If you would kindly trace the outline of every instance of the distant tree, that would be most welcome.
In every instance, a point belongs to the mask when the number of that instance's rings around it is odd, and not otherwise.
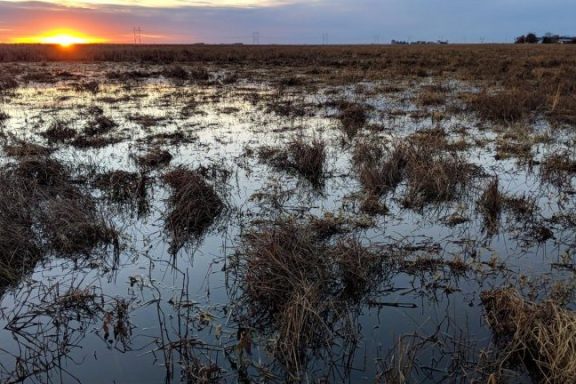
[[[515,44],[522,44],[526,43],[526,37],[523,35],[520,36],[515,39]]]
[[[530,44],[534,44],[538,43],[539,40],[537,36],[533,33],[528,33],[525,37],[525,42]]]
[[[560,39],[560,36],[556,35],[554,35],[551,33],[546,33],[542,39],[542,43],[545,44],[551,44],[558,43]]]

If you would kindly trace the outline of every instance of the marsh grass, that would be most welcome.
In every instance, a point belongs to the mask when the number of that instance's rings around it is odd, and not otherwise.
[[[362,128],[364,128],[368,121],[369,117],[368,111],[369,107],[358,103],[344,101],[337,103],[340,110],[339,119],[340,120],[342,129],[348,139],[354,138]]]
[[[102,114],[98,114],[90,121],[83,131],[84,134],[88,136],[93,136],[102,135],[107,133],[113,130],[118,125],[114,121],[107,117]]]
[[[266,330],[276,339],[272,350],[277,359],[282,363],[294,379],[298,378],[305,370],[309,353],[317,351],[341,338],[345,340],[354,333],[354,327],[350,317],[355,308],[386,278],[386,256],[372,250],[352,237],[341,238],[335,242],[328,241],[338,232],[329,224],[330,231],[318,230],[327,227],[319,224],[317,219],[310,223],[301,222],[288,218],[259,225],[248,231],[243,238],[236,272],[240,281],[241,299],[248,308],[237,315],[251,328]]]
[[[54,152],[52,148],[47,147],[37,144],[25,142],[20,142],[13,144],[4,146],[4,151],[7,156],[18,158],[31,157],[38,157],[47,156]]]
[[[543,180],[557,186],[562,186],[569,185],[576,172],[576,160],[567,152],[549,154],[542,163],[541,168],[541,176]]]
[[[576,316],[573,312],[563,308],[551,300],[539,304],[527,301],[516,291],[512,289],[498,290],[483,292],[481,296],[486,313],[486,317],[495,337],[496,344],[500,347],[500,365],[501,369],[507,366],[521,366],[528,370],[534,379],[539,382],[554,384],[567,383],[576,381]]]
[[[97,175],[93,181],[93,185],[103,191],[110,200],[117,202],[129,202],[140,199],[145,198],[146,194],[146,187],[149,180],[148,175],[118,170]]]
[[[532,118],[544,111],[546,99],[540,94],[533,90],[517,89],[510,89],[493,94],[485,91],[480,93],[469,102],[470,109],[478,114],[480,118],[497,122],[510,124],[516,122]]]
[[[163,174],[162,180],[171,188],[171,194],[167,202],[169,210],[165,217],[165,226],[172,238],[170,253],[175,254],[189,240],[200,237],[215,221],[218,216],[223,212],[225,205],[223,200],[201,174],[195,171],[180,167]]]
[[[307,141],[304,137],[298,136],[292,140],[284,147],[261,147],[258,151],[258,156],[260,160],[265,162],[280,170],[297,173],[309,181],[313,187],[318,188],[322,187],[325,175],[326,149],[326,143],[320,139],[314,137],[311,141]]]
[[[2,284],[14,282],[24,274],[44,255],[50,252],[67,255],[88,255],[95,247],[113,245],[116,250],[119,246],[117,233],[113,226],[100,214],[91,196],[81,189],[74,183],[67,167],[59,162],[50,158],[42,157],[27,157],[14,164],[9,164],[0,169],[0,201],[3,205],[0,214],[0,260],[3,279]]]
[[[75,138],[77,134],[76,130],[69,127],[67,123],[63,121],[54,121],[48,129],[41,134],[41,135],[47,139],[49,143],[64,143],[69,141]]]
[[[169,151],[158,148],[153,148],[146,153],[142,155],[135,157],[137,163],[141,166],[147,168],[154,168],[167,166],[172,161],[173,157]]]
[[[486,188],[483,192],[478,202],[478,208],[484,218],[484,227],[488,234],[494,234],[498,231],[503,204],[504,197],[503,196],[499,189],[499,181],[498,177],[494,177],[488,184]]]
[[[396,189],[401,183],[405,183],[406,187],[402,201],[403,207],[419,209],[430,203],[439,203],[453,200],[461,196],[466,190],[472,178],[480,173],[479,168],[469,163],[449,145],[442,130],[431,130],[425,132],[421,132],[395,142],[390,147],[382,144],[369,144],[361,142],[356,145],[353,156],[353,162],[358,174],[358,178],[368,196],[372,195],[376,197]]]
[[[479,168],[469,163],[461,156],[455,153],[434,153],[423,148],[411,153],[413,156],[409,157],[407,169],[407,189],[402,202],[405,207],[412,208],[422,208],[426,205],[432,203],[440,203],[454,200],[463,196],[473,177],[479,173]]]

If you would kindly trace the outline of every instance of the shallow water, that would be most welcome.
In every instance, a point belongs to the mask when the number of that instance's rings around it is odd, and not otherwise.
[[[504,212],[498,234],[487,236],[475,203],[488,178],[476,177],[470,192],[457,201],[425,207],[421,212],[403,208],[400,202],[405,185],[385,197],[390,215],[370,217],[358,211],[358,196],[362,188],[351,164],[352,145],[344,140],[334,108],[323,105],[326,101],[339,99],[360,100],[372,106],[371,123],[385,127],[381,132],[364,131],[359,134],[374,140],[398,140],[420,129],[435,127],[430,118],[395,117],[388,113],[393,110],[415,111],[420,109],[408,99],[416,90],[408,88],[399,95],[363,93],[382,84],[363,84],[361,95],[354,87],[329,87],[312,90],[290,87],[279,94],[272,82],[242,82],[236,85],[176,83],[162,77],[124,84],[102,79],[104,73],[117,67],[69,65],[65,70],[103,82],[97,94],[75,90],[74,81],[60,81],[53,84],[26,84],[1,99],[0,108],[11,117],[3,123],[4,140],[49,144],[40,134],[55,121],[63,121],[80,132],[87,123],[86,108],[96,106],[119,125],[108,134],[121,141],[101,148],[79,149],[67,144],[58,145],[52,157],[73,165],[78,176],[89,170],[100,172],[115,170],[140,171],[133,157],[152,146],[151,137],[160,133],[184,132],[189,142],[158,145],[174,155],[169,167],[184,165],[191,168],[218,165],[232,175],[216,189],[227,199],[228,211],[200,238],[182,248],[176,255],[169,254],[170,239],[163,227],[169,190],[157,179],[166,169],[152,170],[153,185],[147,191],[151,209],[143,216],[99,198],[99,206],[121,232],[121,251],[116,258],[110,249],[101,249],[89,257],[75,260],[54,254],[37,264],[32,274],[3,292],[0,304],[0,381],[103,383],[149,383],[186,381],[181,368],[191,362],[212,363],[221,368],[220,382],[284,381],[287,375],[266,350],[272,336],[253,330],[251,354],[240,353],[237,324],[233,316],[237,304],[238,277],[231,266],[243,232],[259,220],[282,215],[300,216],[334,214],[363,224],[353,231],[366,244],[414,248],[408,259],[425,256],[451,261],[458,257],[469,269],[458,275],[445,266],[432,270],[392,270],[370,297],[378,298],[370,305],[363,303],[354,311],[357,339],[324,348],[318,355],[310,354],[311,361],[301,381],[312,382],[325,378],[330,382],[374,382],[385,369],[384,363],[401,336],[419,342],[417,376],[424,382],[452,381],[456,364],[472,367],[482,351],[491,347],[491,333],[485,322],[479,295],[483,290],[511,286],[529,290],[532,283],[543,296],[555,282],[570,282],[574,273],[552,267],[562,260],[574,260],[575,228],[551,223],[554,214],[575,214],[574,177],[563,191],[542,181],[537,165],[530,168],[517,159],[495,160],[494,132],[473,117],[458,113],[438,123],[454,138],[460,137],[456,130],[465,128],[467,140],[488,140],[488,145],[469,148],[465,157],[489,175],[498,175],[503,193],[533,196],[540,210],[537,219],[553,231],[555,238],[539,243],[510,215]],[[304,179],[261,163],[248,149],[285,143],[297,135],[322,138],[328,143],[327,177],[323,190],[317,191]],[[71,288],[93,291],[93,302],[85,308],[65,307],[59,299]],[[126,303],[129,328],[122,334],[104,336],[119,303]],[[533,146],[537,161],[565,146],[574,138],[562,130],[553,143]],[[302,116],[280,115],[270,111],[270,106],[280,101],[291,102],[308,112]],[[450,227],[442,220],[456,211],[470,221]],[[451,85],[464,92],[475,88],[460,83]],[[150,126],[137,121],[138,115],[154,120]],[[57,72],[62,65],[43,69]],[[193,103],[190,114],[181,112]],[[529,380],[518,372],[518,381]]]

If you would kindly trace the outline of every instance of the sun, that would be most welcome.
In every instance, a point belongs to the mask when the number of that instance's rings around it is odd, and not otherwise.
[[[63,48],[68,48],[75,45],[105,43],[105,39],[87,35],[77,31],[66,29],[57,29],[38,34],[40,35],[14,38],[13,43],[36,44],[42,44],[57,45]]]
[[[77,44],[85,44],[90,43],[88,39],[82,37],[74,36],[67,34],[57,34],[59,35],[47,36],[40,39],[40,43],[45,44],[51,44],[58,45],[65,48],[70,47]]]

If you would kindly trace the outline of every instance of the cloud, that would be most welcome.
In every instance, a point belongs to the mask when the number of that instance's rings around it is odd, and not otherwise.
[[[145,43],[191,43],[198,42],[215,43],[252,42],[253,32],[260,32],[260,43],[321,43],[323,35],[328,34],[330,43],[359,43],[386,42],[392,39],[409,40],[430,40],[445,39],[455,42],[476,42],[482,40],[500,42],[512,41],[515,36],[531,31],[541,34],[549,31],[564,34],[576,34],[572,15],[576,14],[576,3],[572,0],[550,0],[546,2],[527,0],[319,0],[312,1],[296,0],[222,0],[161,0],[136,1],[132,0],[94,0],[59,2],[0,1],[0,27],[13,30],[0,33],[0,41],[9,40],[11,36],[29,36],[54,28],[70,28],[115,42],[132,42],[132,27],[141,26]]]
[[[221,0],[46,0],[45,3],[71,8],[94,8],[110,6],[131,7],[156,8],[188,8],[192,7],[211,8],[243,8],[274,7],[283,6],[291,4],[314,2],[316,0]],[[30,2],[25,0],[5,0],[8,2],[30,4]]]

